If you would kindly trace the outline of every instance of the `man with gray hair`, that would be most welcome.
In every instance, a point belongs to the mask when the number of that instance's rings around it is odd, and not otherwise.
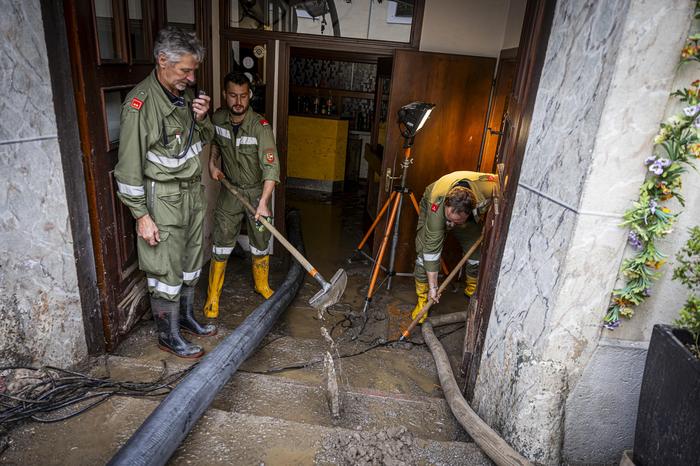
[[[121,108],[121,133],[115,176],[120,200],[129,208],[137,223],[137,247],[140,269],[146,273],[152,312],[157,326],[159,347],[180,357],[198,359],[204,352],[201,347],[188,341],[180,334],[180,330],[199,336],[216,335],[216,326],[202,325],[193,317],[194,287],[198,280],[202,266],[203,220],[206,207],[201,182],[201,164],[199,157],[203,145],[211,141],[214,130],[208,114],[210,98],[203,94],[195,97],[191,89],[195,82],[195,72],[206,54],[203,46],[194,35],[175,28],[166,28],[158,33],[154,46],[155,70],[128,94]]]

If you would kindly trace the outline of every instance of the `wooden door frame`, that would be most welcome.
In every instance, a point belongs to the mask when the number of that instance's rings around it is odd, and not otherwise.
[[[97,283],[97,273],[91,233],[87,191],[84,179],[84,156],[82,152],[71,66],[63,0],[41,0],[41,9],[55,114],[62,116],[56,119],[58,141],[61,157],[76,268],[77,279],[86,345],[89,354],[94,355],[103,353],[106,348],[102,322],[101,307]]]
[[[472,401],[486,334],[495,296],[496,287],[516,195],[521,168],[528,138],[530,125],[555,10],[556,0],[530,0],[527,4],[519,46],[517,71],[509,109],[510,119],[509,130],[503,148],[505,160],[504,187],[498,213],[495,217],[492,233],[488,241],[490,246],[481,260],[481,269],[477,291],[470,306],[472,313],[466,339],[471,341],[470,346],[464,348],[461,371],[465,379],[464,391],[468,401]]]

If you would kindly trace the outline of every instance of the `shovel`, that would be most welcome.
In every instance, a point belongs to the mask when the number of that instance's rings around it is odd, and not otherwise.
[[[274,236],[295,258],[314,279],[321,285],[322,289],[313,296],[309,301],[309,305],[321,312],[330,306],[337,303],[344,292],[347,284],[347,273],[341,268],[335,273],[328,283],[323,277],[301,253],[291,244],[286,239],[275,227],[262,216],[258,219]],[[221,182],[254,216],[256,211],[243,195],[226,179],[222,179]]]
[[[470,248],[448,276],[446,278],[438,289],[438,294],[441,294],[454,277],[481,243],[483,239],[483,234],[474,242]],[[432,305],[433,301],[429,299],[427,303],[423,307],[418,315],[413,320],[407,329],[402,334],[399,341],[403,341],[408,337],[419,321],[428,311]]]

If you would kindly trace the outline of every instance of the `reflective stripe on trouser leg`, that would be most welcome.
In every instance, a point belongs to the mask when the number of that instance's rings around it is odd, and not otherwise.
[[[234,248],[245,214],[243,205],[226,189],[221,189],[217,200],[217,204],[214,214],[213,243],[212,258],[217,261],[222,262],[227,260]]]
[[[466,275],[474,277],[477,277],[478,275],[480,261],[476,260],[468,259],[466,266],[465,264],[465,269]]]
[[[415,262],[414,273],[414,278],[418,281],[423,282],[427,282],[427,275],[425,269],[423,265],[422,253],[418,253],[418,256]]]
[[[149,292],[153,297],[165,299],[171,301],[178,301],[180,291],[183,281],[183,271],[182,266],[184,255],[184,244],[185,228],[158,225],[161,241],[154,247],[149,246],[142,238],[138,237],[139,259],[140,268],[146,273]]]
[[[264,256],[269,254],[271,233],[266,227],[262,232],[258,230],[253,215],[246,215],[247,223],[247,228],[251,253],[256,256]]]
[[[193,184],[190,189],[182,192],[186,195],[185,202],[189,203],[189,216],[185,234],[185,253],[182,264],[183,276],[183,280],[186,285],[194,287],[198,282],[203,262],[203,229],[204,217],[206,210],[206,202],[203,191],[204,187],[198,184]]]

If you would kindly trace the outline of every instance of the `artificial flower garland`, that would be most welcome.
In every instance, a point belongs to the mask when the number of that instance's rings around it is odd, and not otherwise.
[[[634,256],[623,261],[621,272],[626,279],[625,286],[612,292],[611,302],[604,319],[605,328],[613,329],[619,326],[621,317],[631,318],[634,313],[634,308],[650,296],[651,283],[660,276],[659,268],[665,263],[665,256],[656,248],[655,241],[669,234],[678,215],[661,204],[675,197],[683,207],[684,200],[680,193],[681,185],[681,175],[690,167],[694,167],[694,159],[700,158],[700,80],[694,80],[690,86],[671,94],[687,105],[681,111],[661,124],[661,129],[654,139],[654,153],[643,162],[648,168],[648,174],[640,189],[639,199],[624,213],[622,226],[630,227],[628,242],[635,252]],[[681,63],[700,60],[700,34],[691,35],[681,53]]]

